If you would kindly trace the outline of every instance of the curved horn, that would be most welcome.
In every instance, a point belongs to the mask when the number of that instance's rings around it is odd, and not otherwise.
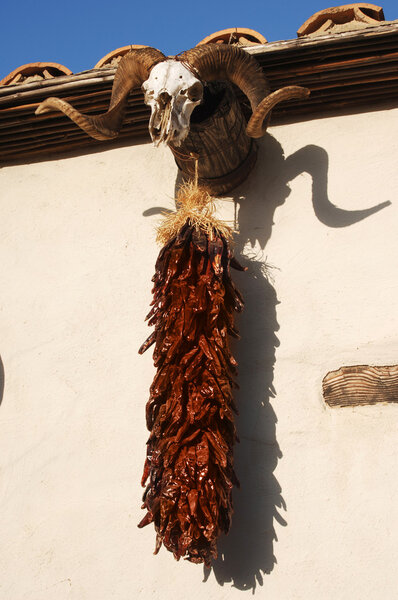
[[[228,45],[210,44],[196,47],[181,54],[178,59],[188,63],[203,81],[226,80],[230,81],[239,87],[242,92],[246,95],[251,104],[252,116],[246,129],[246,133],[251,137],[261,137],[265,132],[267,127],[271,109],[279,102],[292,98],[302,98],[309,95],[309,90],[298,86],[288,86],[270,94],[269,85],[261,67],[253,57],[239,47]]]
[[[165,56],[158,50],[149,47],[140,49],[130,50],[121,60],[117,68],[114,79],[109,109],[105,114],[98,116],[89,116],[81,113],[75,109],[67,101],[53,97],[44,100],[36,109],[35,114],[42,114],[55,109],[64,113],[89,135],[97,140],[107,140],[117,136],[122,123],[129,93],[135,88],[141,87],[142,83],[148,78],[151,68],[156,64],[164,60]]]
[[[274,106],[280,102],[291,99],[307,98],[311,92],[308,89],[300,86],[286,86],[275,91],[264,98],[259,104],[249,120],[246,130],[247,136],[254,138],[259,138],[264,135],[268,124],[265,120]]]

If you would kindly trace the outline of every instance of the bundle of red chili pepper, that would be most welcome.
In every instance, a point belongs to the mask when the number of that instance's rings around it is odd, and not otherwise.
[[[230,276],[230,266],[244,270],[233,257],[226,238],[218,231],[205,232],[187,222],[180,231],[162,249],[157,260],[154,280],[152,308],[147,318],[156,329],[140,349],[141,354],[155,342],[154,363],[157,369],[146,408],[147,427],[150,431],[142,485],[149,479],[143,498],[143,508],[148,510],[138,527],[153,522],[157,533],[155,555],[163,544],[176,558],[185,557],[192,562],[210,564],[211,559],[217,558],[217,538],[221,532],[228,533],[232,511],[232,485],[239,485],[233,469],[233,446],[237,438],[233,415],[236,411],[231,391],[238,365],[230,353],[228,335],[238,337],[234,324],[234,312],[243,310],[243,301]]]

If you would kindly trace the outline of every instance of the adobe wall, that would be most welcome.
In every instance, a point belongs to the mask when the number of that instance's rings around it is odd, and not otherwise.
[[[155,537],[152,526],[139,530],[141,494],[140,481],[147,437],[144,410],[153,373],[151,352],[139,357],[137,349],[150,331],[144,320],[151,298],[151,279],[157,252],[154,229],[160,208],[172,208],[176,170],[170,151],[148,144],[0,169],[1,234],[0,239],[0,353],[4,369],[4,395],[0,410],[0,519],[1,557],[0,596],[6,600],[88,600],[233,598],[253,589],[264,600],[314,599],[337,600],[393,598],[396,592],[398,464],[396,452],[398,405],[330,409],[322,399],[321,382],[326,372],[348,364],[395,364],[398,356],[397,327],[398,109],[351,116],[328,118],[272,128],[261,145],[257,168],[230,200],[220,201],[220,215],[237,223],[236,254],[244,253],[249,272],[235,275],[247,305],[238,323],[242,338],[234,348],[240,367],[237,424],[241,442],[236,449],[236,467],[242,489],[234,492],[235,512],[231,534],[220,542],[220,558],[211,573],[184,561],[177,563],[165,549],[153,556]],[[373,214],[361,211],[391,201]]]

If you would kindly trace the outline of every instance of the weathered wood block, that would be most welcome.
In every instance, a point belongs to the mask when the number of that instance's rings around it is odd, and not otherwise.
[[[364,405],[388,402],[398,402],[398,365],[384,366],[355,365],[353,366],[345,366],[335,371],[329,372],[324,378],[322,383],[324,399],[329,406],[353,406]]]

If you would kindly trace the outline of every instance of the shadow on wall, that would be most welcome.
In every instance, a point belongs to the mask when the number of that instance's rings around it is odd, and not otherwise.
[[[248,269],[247,273],[237,273],[235,277],[245,299],[245,309],[238,323],[241,335],[234,352],[239,365],[239,392],[235,394],[240,413],[236,421],[240,442],[235,449],[236,472],[241,484],[241,489],[234,492],[234,512],[231,529],[228,535],[221,538],[218,545],[219,557],[212,565],[212,569],[219,584],[231,583],[240,590],[255,590],[257,584],[262,585],[263,575],[271,572],[276,562],[273,545],[276,539],[274,520],[284,527],[287,523],[282,515],[286,508],[279,484],[273,473],[282,455],[276,437],[276,416],[270,401],[275,395],[273,376],[276,348],[280,345],[276,333],[279,328],[276,317],[277,295],[264,270],[264,261],[249,256],[247,244],[254,246],[257,240],[263,250],[271,234],[275,209],[285,201],[291,191],[282,178],[284,158],[282,147],[268,134],[261,145],[268,171],[262,173],[259,163],[244,186],[239,189],[246,194],[236,196],[235,201],[239,204],[238,221],[239,232],[235,240],[235,253]],[[209,577],[211,570],[204,568],[205,581]],[[265,190],[262,198],[258,194],[258,189]]]
[[[241,338],[233,350],[239,364],[239,392],[235,394],[240,413],[236,421],[240,443],[235,448],[236,472],[242,488],[234,491],[234,513],[229,534],[221,537],[218,545],[219,556],[210,569],[204,568],[204,581],[208,579],[212,569],[219,585],[230,583],[238,589],[255,591],[257,584],[262,585],[263,575],[271,573],[277,561],[274,554],[274,543],[277,539],[274,527],[275,520],[282,526],[287,525],[283,515],[286,510],[281,488],[274,474],[278,461],[282,456],[276,437],[276,416],[270,401],[276,396],[273,384],[275,353],[279,343],[276,333],[279,328],[276,317],[277,295],[266,274],[264,260],[251,257],[249,248],[258,243],[262,251],[271,237],[275,209],[284,203],[290,193],[289,182],[305,171],[312,176],[312,200],[315,216],[328,227],[343,227],[351,225],[373,214],[391,203],[386,202],[365,210],[348,211],[338,208],[330,202],[327,191],[328,173],[328,155],[323,148],[311,145],[304,147],[285,159],[282,147],[269,133],[260,141],[260,160],[247,181],[238,189],[234,199],[238,208],[239,233],[235,239],[235,254],[248,269],[246,273],[236,272],[235,279],[245,299],[245,309],[238,322]],[[147,216],[161,213],[165,209],[154,207],[143,213]],[[176,188],[181,180],[177,177]],[[262,190],[262,197],[257,191]]]
[[[312,200],[315,216],[328,227],[343,227],[351,225],[371,215],[391,203],[386,202],[365,210],[346,211],[337,207],[330,202],[327,191],[328,171],[328,155],[322,147],[306,146],[285,159],[281,145],[268,133],[260,144],[260,161],[247,182],[240,189],[244,196],[236,194],[235,201],[239,206],[238,219],[239,233],[236,239],[235,252],[241,262],[248,266],[248,272],[235,276],[245,299],[245,309],[239,321],[241,339],[236,346],[235,355],[238,361],[240,390],[236,396],[240,414],[236,422],[241,442],[235,449],[236,470],[242,488],[234,492],[234,512],[230,533],[219,540],[219,557],[212,567],[218,584],[231,583],[240,590],[255,590],[257,584],[262,585],[264,574],[269,574],[276,563],[273,544],[277,540],[274,528],[274,519],[283,527],[287,524],[283,515],[286,507],[281,488],[273,473],[282,454],[276,438],[276,416],[270,401],[276,394],[273,384],[273,374],[276,348],[280,345],[276,333],[279,328],[276,317],[277,295],[266,274],[263,260],[251,258],[247,246],[254,247],[257,241],[263,251],[271,236],[275,209],[284,203],[290,193],[288,183],[301,173],[308,172],[312,177]],[[211,571],[205,568],[204,574],[207,581]],[[264,190],[261,197],[257,191]]]
[[[276,318],[277,297],[274,289],[265,276],[262,262],[240,257],[241,263],[248,267],[248,272],[240,274],[238,284],[244,295],[245,309],[238,323],[241,337],[234,350],[239,366],[239,380],[240,390],[235,395],[240,414],[235,421],[240,441],[235,448],[235,467],[242,489],[234,491],[234,512],[230,533],[219,540],[219,557],[212,567],[215,577],[220,585],[230,582],[240,590],[255,590],[257,583],[262,584],[262,574],[271,572],[276,561],[273,550],[273,544],[275,539],[274,518],[283,526],[287,524],[281,514],[286,508],[281,492],[281,488],[273,473],[282,455],[276,439],[276,416],[270,401],[275,395],[273,384],[273,372],[275,360],[275,350],[279,343],[276,333],[279,328]],[[205,568],[204,572],[206,581],[211,571]]]
[[[263,250],[271,236],[274,214],[277,207],[282,205],[290,193],[289,183],[299,175],[306,172],[312,176],[312,203],[316,217],[326,226],[336,228],[350,226],[372,215],[391,204],[387,201],[366,209],[349,211],[335,206],[328,197],[328,176],[329,160],[327,152],[321,147],[313,145],[305,146],[285,159],[282,147],[277,140],[267,133],[260,143],[259,162],[246,183],[240,190],[244,194],[237,195],[234,199],[240,206],[238,218],[240,235],[238,243],[241,248],[243,236],[243,246],[249,242],[253,248],[257,240]],[[258,190],[263,190],[263,195],[259,197]]]

